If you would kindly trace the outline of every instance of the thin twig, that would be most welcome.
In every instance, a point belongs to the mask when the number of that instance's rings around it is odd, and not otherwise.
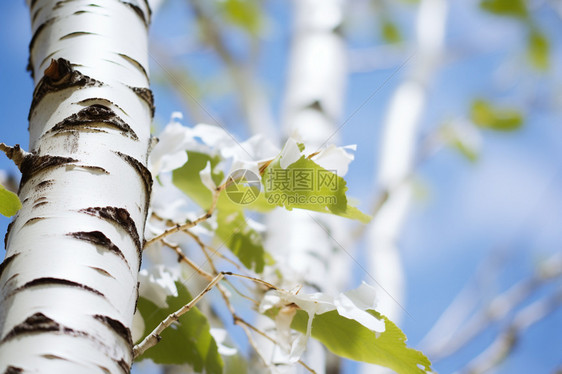
[[[548,259],[543,267],[534,275],[517,283],[504,292],[495,297],[467,321],[463,323],[463,329],[450,336],[436,347],[428,347],[426,351],[432,356],[434,362],[440,360],[453,354],[466,345],[493,323],[501,320],[535,294],[542,285],[555,280],[562,276],[562,255],[558,253]]]
[[[201,249],[205,257],[207,262],[211,267],[211,268],[215,274],[218,273],[218,272],[215,266],[212,258],[207,252],[205,243],[195,234],[188,230],[183,231],[188,235],[194,239]]]
[[[187,304],[170,315],[163,321],[140,343],[133,348],[133,357],[136,358],[143,354],[148,349],[152,347],[158,343],[160,339],[160,334],[174,322],[175,322],[184,314],[194,307],[198,301],[200,301],[204,295],[208,292],[224,277],[224,273],[220,273],[207,285],[208,286]]]
[[[553,295],[544,298],[534,302],[518,312],[511,321],[492,343],[479,355],[468,364],[462,373],[473,374],[481,374],[489,371],[505,360],[511,353],[522,333],[533,325],[542,320],[550,314],[558,309],[562,303],[562,292],[558,291]]]
[[[274,344],[279,346],[279,344],[275,339],[271,337],[267,334],[251,324],[245,320],[237,314],[228,297],[226,291],[223,286],[219,284],[217,288],[221,294],[224,300],[228,310],[229,310],[233,318],[234,323],[242,328],[248,338],[250,344],[253,348],[257,354],[267,367],[270,366],[264,358],[257,347],[248,329],[250,329],[262,336]],[[305,363],[301,360],[296,361],[312,374],[316,374],[316,372]]]
[[[211,205],[207,212],[193,221],[189,221],[183,224],[177,224],[159,235],[149,240],[145,244],[145,248],[150,245],[161,240],[170,235],[175,233],[189,229],[210,218],[214,212],[221,191],[224,189],[225,185],[221,185],[215,189],[212,200]]]
[[[257,283],[264,285],[269,289],[271,289],[278,290],[279,288],[268,282],[261,279],[241,274],[238,274],[230,272],[225,272],[224,271],[225,275],[231,276],[238,277],[250,280]]]
[[[161,241],[168,247],[174,250],[178,256],[179,260],[185,263],[192,268],[198,273],[203,276],[209,280],[213,280],[213,275],[200,268],[200,267],[188,258],[182,251],[179,245],[176,245],[168,242],[164,239]]]

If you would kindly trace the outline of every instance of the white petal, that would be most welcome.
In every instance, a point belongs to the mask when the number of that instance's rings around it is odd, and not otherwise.
[[[199,174],[201,178],[202,183],[210,190],[213,192],[215,191],[217,187],[212,178],[211,173],[211,164],[208,160],[207,164],[203,170],[201,170]]]
[[[144,269],[139,272],[139,280],[140,284],[139,291],[139,295],[149,300],[161,308],[167,308],[166,298],[169,296],[177,296],[178,294],[177,289],[174,282],[179,279],[177,272],[172,269],[159,265],[148,269]]]
[[[285,169],[292,164],[301,158],[301,152],[296,141],[290,137],[286,143],[282,151],[280,159],[280,164],[281,168]]]
[[[356,321],[371,330],[377,332],[385,332],[385,325],[384,320],[381,320],[366,312],[367,309],[374,309],[375,294],[375,290],[364,282],[359,288],[341,294],[334,300],[338,313],[342,316]]]
[[[338,176],[343,177],[347,173],[349,165],[354,159],[354,155],[346,150],[355,150],[357,146],[351,145],[344,147],[338,147],[331,145],[322,150],[312,158],[313,161],[327,170],[334,171]]]
[[[211,328],[210,333],[213,337],[217,345],[219,354],[227,356],[231,356],[237,354],[237,349],[229,346],[225,345],[227,338],[227,330],[220,328]]]

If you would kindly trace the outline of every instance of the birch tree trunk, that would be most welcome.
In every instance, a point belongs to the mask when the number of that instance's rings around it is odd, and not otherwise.
[[[288,81],[283,111],[283,131],[288,136],[296,136],[304,141],[307,147],[307,153],[312,153],[339,139],[337,126],[341,116],[347,76],[345,45],[341,32],[344,15],[345,0],[298,0],[293,2],[294,12],[294,30],[289,65]],[[339,245],[347,242],[342,238],[347,235],[344,219],[330,215],[300,210],[288,211],[277,209],[268,215],[267,247],[293,276],[286,287],[293,287],[297,284],[311,287],[313,291],[320,291],[335,295],[342,290],[344,283],[348,281],[349,257]],[[310,340],[304,359],[318,374],[326,372],[326,353],[318,342]],[[270,343],[263,341],[264,346]]]
[[[391,101],[384,124],[379,163],[378,183],[380,189],[389,195],[368,229],[369,251],[369,269],[378,281],[378,310],[396,323],[401,319],[404,305],[404,278],[398,243],[402,228],[410,206],[412,197],[412,185],[409,179],[414,166],[419,124],[427,98],[428,86],[441,57],[444,42],[447,13],[447,0],[422,0],[417,16],[416,29],[417,46],[411,68],[405,80],[397,89]],[[362,364],[361,373],[389,372],[386,368],[378,372],[369,364]]]
[[[0,308],[0,373],[129,373],[132,357],[131,324],[137,298],[137,275],[140,264],[145,221],[152,180],[146,167],[153,103],[148,74],[147,32],[151,12],[147,0],[28,0],[31,15],[33,35],[30,45],[30,70],[36,82],[29,117],[31,154],[14,147],[7,152],[20,168],[22,174],[19,195],[24,205],[6,234],[6,258],[0,268],[1,303]]]

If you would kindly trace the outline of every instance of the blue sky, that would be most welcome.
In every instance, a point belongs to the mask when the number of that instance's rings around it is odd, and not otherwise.
[[[480,263],[493,251],[504,253],[508,258],[497,270],[497,281],[488,285],[487,292],[504,290],[516,281],[529,276],[538,260],[560,250],[562,239],[562,140],[561,115],[562,18],[546,5],[539,6],[534,15],[552,42],[552,71],[544,76],[525,67],[523,51],[525,34],[516,22],[483,15],[471,1],[453,2],[447,32],[447,47],[453,54],[433,80],[422,124],[422,133],[429,133],[446,120],[467,115],[471,98],[483,96],[500,103],[523,108],[527,115],[524,127],[515,133],[481,132],[483,139],[479,160],[472,164],[451,149],[444,149],[422,164],[415,175],[420,194],[412,209],[400,242],[408,283],[408,294],[405,307],[412,318],[405,317],[401,325],[413,346],[417,344],[447,305],[471,277]],[[389,100],[404,76],[401,72],[380,89],[384,81],[394,71],[393,67],[350,75],[344,119],[352,117],[341,131],[341,144],[358,144],[356,157],[347,177],[351,196],[358,198],[365,210],[374,196],[377,152],[380,129]],[[2,53],[0,112],[2,116],[0,141],[27,147],[27,113],[33,88],[31,79],[25,70],[30,36],[28,14],[23,0],[0,2],[0,49]],[[548,373],[562,363],[562,310],[560,309],[524,334],[513,356],[498,369],[498,373]],[[290,39],[290,8],[281,0],[267,1],[269,21],[258,72],[267,89],[274,111],[278,116],[285,80],[284,72]],[[155,18],[152,33],[154,43],[175,46],[180,38],[193,32],[188,10],[177,0],[171,0]],[[156,97],[156,125],[165,125],[172,111],[185,111],[183,103],[160,83],[163,74],[151,59]],[[219,64],[211,52],[195,50],[181,57],[180,61],[208,81],[226,79],[216,75]],[[242,140],[248,133],[235,111],[232,96],[226,95],[218,99],[203,101],[203,105],[227,120],[225,124]],[[454,357],[434,365],[439,372],[447,373],[459,368],[491,341],[493,334],[488,332]],[[350,43],[351,49],[380,45],[383,41],[365,31],[368,26],[354,25],[354,35]],[[396,18],[408,38],[414,9],[401,6]],[[17,169],[4,157],[0,156],[0,168],[16,173]],[[380,88],[379,92],[356,113],[352,115],[374,91]],[[0,227],[3,232],[10,219],[1,217]],[[228,41],[234,46],[240,42],[236,37]],[[353,364],[347,364],[347,372],[353,372]],[[415,56],[408,64],[416,64]]]

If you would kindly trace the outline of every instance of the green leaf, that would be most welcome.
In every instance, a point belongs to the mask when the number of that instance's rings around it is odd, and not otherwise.
[[[337,355],[354,360],[385,366],[401,374],[420,373],[425,374],[426,370],[431,371],[431,363],[422,352],[406,347],[406,335],[391,321],[377,312],[372,310],[367,311],[374,316],[385,320],[385,329],[384,333],[375,333],[354,320],[343,317],[335,310],[326,313],[315,315],[312,325],[311,336],[322,343],[331,351]],[[291,327],[296,330],[305,333],[307,328],[308,314],[302,310],[298,310],[294,318]]]
[[[528,17],[528,11],[527,6],[525,0],[482,0],[480,4],[481,9],[496,15],[512,17],[523,19]]]
[[[492,106],[492,104],[485,100],[481,99],[475,99],[472,104],[470,116],[473,122],[480,127],[500,131],[513,131],[519,129],[522,125],[524,120],[523,115],[519,110],[510,108],[497,108]]]
[[[262,13],[259,0],[225,0],[218,3],[222,9],[225,19],[232,24],[246,31],[253,36],[258,36],[262,28]]]
[[[549,69],[550,61],[550,44],[548,39],[543,33],[536,29],[532,29],[530,33],[528,38],[527,51],[528,57],[532,65],[537,69],[541,71],[545,71]]]
[[[1,214],[7,217],[10,217],[16,214],[18,210],[22,207],[21,203],[17,195],[10,191],[4,188],[4,186],[0,185],[0,214]]]
[[[242,205],[236,204],[228,198],[227,191],[223,190],[220,195],[216,207],[217,223],[216,236],[246,267],[258,273],[262,272],[267,261],[267,255],[263,246],[261,235],[248,225],[244,213],[245,208],[264,211],[272,207],[265,203],[265,197],[259,196],[253,203]],[[211,174],[215,184],[219,185],[223,178],[223,173],[214,170],[220,160],[219,156],[213,157],[206,154],[189,151],[188,156],[188,162],[180,168],[173,171],[173,183],[200,206],[206,210],[210,207],[212,200],[212,193],[202,182],[199,173],[206,167],[207,163],[211,162]],[[249,188],[239,184],[235,185],[240,189]]]
[[[223,372],[223,363],[216,343],[210,332],[210,325],[204,314],[194,307],[180,318],[177,322],[162,332],[160,342],[140,356],[137,360],[150,359],[158,364],[190,364],[196,372],[204,372],[208,374],[218,374]],[[187,289],[179,282],[175,282],[178,292],[178,296],[168,296],[166,300],[169,307],[162,309],[147,299],[140,296],[137,306],[145,322],[145,333],[143,338],[147,335],[170,314],[176,311],[193,299]]]
[[[212,157],[207,154],[196,152],[188,151],[188,161],[181,167],[173,171],[172,176],[172,180],[174,184],[195,202],[204,209],[209,209],[212,201],[212,193],[202,182],[199,174],[206,166],[208,162],[211,162],[211,168],[213,181],[218,185],[223,178],[223,172],[212,173],[220,160],[219,156]]]
[[[263,247],[261,235],[249,226],[244,215],[242,207],[238,206],[231,202],[225,194],[223,192],[219,198],[217,217],[217,226],[216,234],[220,239],[238,258],[247,269],[252,269],[258,273],[262,273],[266,262],[266,253]]]
[[[381,23],[381,33],[384,40],[388,43],[398,43],[402,41],[402,36],[400,30],[395,23],[390,20],[386,19]]]
[[[361,221],[365,223],[369,222],[371,217],[367,216],[356,208],[349,205],[346,196],[347,186],[345,180],[331,171],[324,169],[313,161],[303,156],[285,169],[281,168],[279,157],[272,161],[263,173],[262,180],[266,200],[271,205],[284,207],[288,210],[295,208],[303,209],[325,213],[329,213]]]

